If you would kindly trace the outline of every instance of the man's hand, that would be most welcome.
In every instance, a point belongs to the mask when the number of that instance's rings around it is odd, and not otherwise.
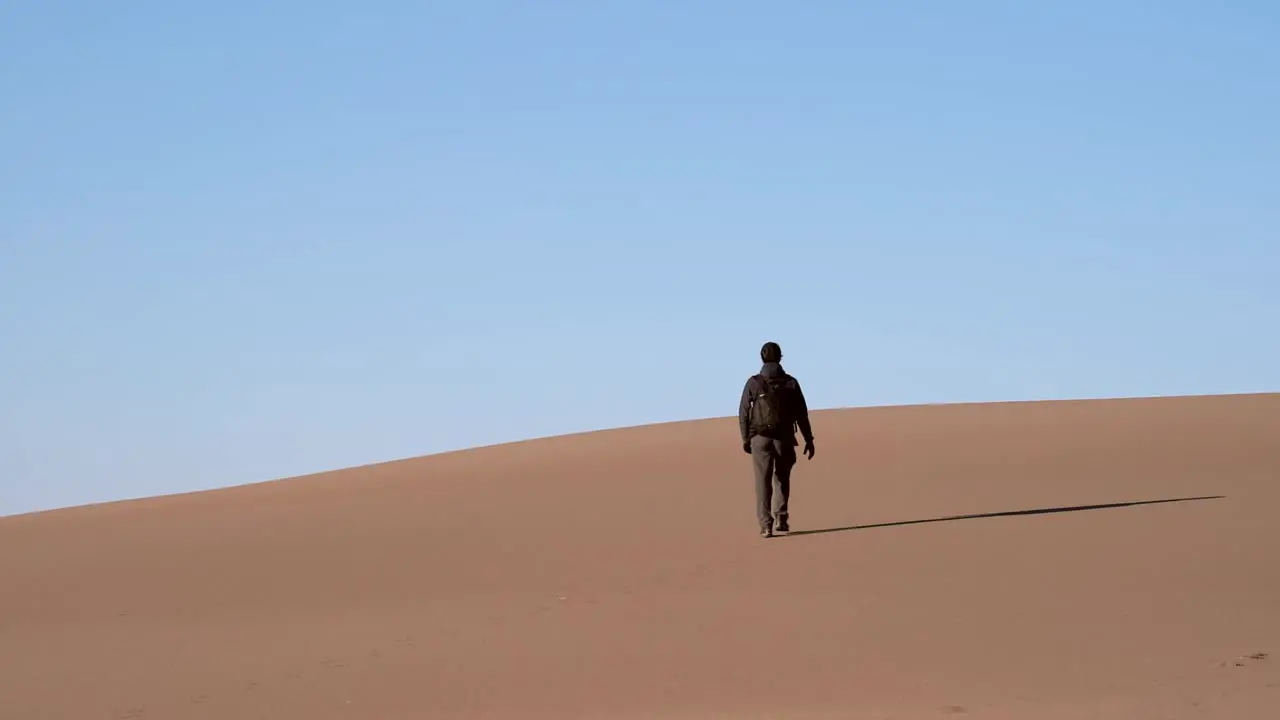
[[[806,441],[804,448],[804,453],[810,461],[814,457],[815,451],[814,444],[812,440]]]
[[[751,444],[749,440],[743,440],[743,451],[747,454],[751,454],[752,450],[751,448]]]

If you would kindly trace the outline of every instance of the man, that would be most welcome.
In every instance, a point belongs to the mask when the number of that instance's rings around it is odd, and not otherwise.
[[[810,460],[814,455],[814,440],[809,420],[807,403],[798,381],[784,371],[781,364],[782,352],[778,343],[766,342],[759,353],[763,364],[759,373],[747,379],[741,397],[738,416],[744,452],[752,456],[754,469],[757,516],[762,537],[773,537],[774,531],[789,532],[789,504],[791,471],[797,459],[795,430],[797,426],[805,441],[804,452]]]

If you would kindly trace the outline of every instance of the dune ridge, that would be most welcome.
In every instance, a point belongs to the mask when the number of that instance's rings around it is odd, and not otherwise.
[[[800,461],[793,482],[792,535],[765,540],[755,536],[750,467],[730,417],[591,432],[497,445],[242,486],[0,518],[0,717],[62,719],[327,718],[798,718],[1272,718],[1280,716],[1280,393],[879,407],[814,412],[818,457]]]

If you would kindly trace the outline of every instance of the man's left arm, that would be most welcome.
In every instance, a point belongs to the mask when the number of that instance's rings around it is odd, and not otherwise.
[[[740,400],[738,415],[739,426],[741,438],[745,451],[749,452],[750,448],[749,441],[749,427],[751,403],[753,398],[752,385],[750,377],[744,385]]]

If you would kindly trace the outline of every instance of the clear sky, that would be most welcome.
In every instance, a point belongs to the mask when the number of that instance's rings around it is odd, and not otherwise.
[[[756,0],[223,2],[17,0],[0,9],[0,514],[227,485],[561,432],[732,414],[762,342],[777,340],[815,407],[1280,390],[1280,4],[1261,1],[760,2]]]

